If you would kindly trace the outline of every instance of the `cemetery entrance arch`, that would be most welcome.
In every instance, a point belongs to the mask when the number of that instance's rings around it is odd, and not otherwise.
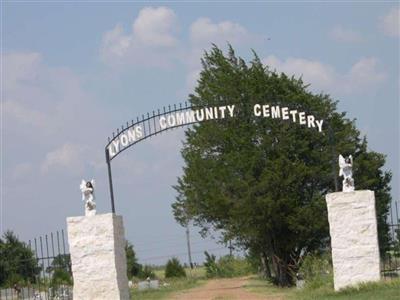
[[[174,128],[186,126],[204,121],[219,120],[238,116],[237,110],[234,104],[228,104],[216,106],[200,107],[186,103],[165,107],[161,110],[153,111],[128,122],[112,134],[112,138],[108,137],[108,142],[105,148],[106,164],[107,162],[112,214],[115,213],[115,208],[112,177],[111,166],[111,161],[124,151],[130,147],[153,136]],[[276,104],[255,104],[251,109],[254,117],[278,119],[299,124],[321,132],[323,131],[324,119],[319,119],[309,113]]]

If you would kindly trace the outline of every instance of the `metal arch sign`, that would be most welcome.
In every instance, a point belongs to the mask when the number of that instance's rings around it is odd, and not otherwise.
[[[108,172],[112,210],[113,214],[115,211],[113,188],[111,170],[111,161],[122,152],[137,143],[162,132],[171,129],[205,121],[233,118],[238,115],[234,104],[230,105],[226,105],[205,107],[194,107],[186,103],[172,106],[168,106],[167,110],[164,106],[162,111],[158,110],[136,119],[136,121],[127,122],[126,126],[122,126],[121,129],[117,129],[117,134],[113,133],[113,137],[108,139],[108,143],[105,148],[106,161],[108,166]],[[268,104],[255,104],[252,108],[254,117],[279,119],[299,124],[322,132],[324,120],[318,119],[313,115],[284,106]]]

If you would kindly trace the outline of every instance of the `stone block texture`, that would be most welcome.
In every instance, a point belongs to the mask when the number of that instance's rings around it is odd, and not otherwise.
[[[123,224],[122,217],[110,213],[90,216],[74,217],[67,218],[67,224],[69,245],[71,258],[74,284],[73,291],[73,298],[76,300],[129,300],[129,293],[126,264],[125,245],[124,229]]]
[[[334,278],[334,287],[336,291],[349,286],[355,286],[360,283],[380,280],[380,261],[378,241],[374,191],[364,190],[363,191],[341,192],[331,193],[326,196],[331,241]]]

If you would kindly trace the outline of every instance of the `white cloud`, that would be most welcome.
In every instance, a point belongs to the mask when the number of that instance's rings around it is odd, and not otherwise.
[[[4,90],[3,109],[4,125],[2,134],[5,142],[3,151],[9,158],[5,167],[5,172],[11,174],[10,180],[17,180],[23,183],[29,181],[34,172],[42,171],[42,180],[51,180],[48,176],[52,176],[52,171],[61,170],[60,174],[68,175],[83,172],[92,172],[104,167],[104,156],[101,145],[95,144],[103,138],[102,133],[107,132],[107,122],[106,113],[82,87],[82,80],[68,68],[62,67],[51,67],[44,63],[40,54],[32,52],[15,52],[3,54],[4,67]],[[23,157],[25,162],[21,163],[19,157]]]
[[[41,55],[37,53],[15,53],[4,54],[4,102],[3,111],[6,121],[12,123],[16,132],[19,128],[27,134],[33,130],[40,130],[40,135],[48,137],[57,134],[58,131],[65,129],[66,125],[69,121],[73,128],[78,116],[86,115],[84,109],[91,105],[92,98],[82,89],[80,78],[67,68],[53,67],[49,67],[42,62]]]
[[[177,15],[172,9],[165,7],[145,7],[139,11],[138,15],[133,22],[131,31],[125,32],[122,24],[118,24],[112,29],[104,33],[100,50],[100,56],[103,62],[113,67],[138,66],[164,68],[179,65],[187,68],[186,87],[178,94],[186,96],[188,91],[192,91],[197,81],[201,68],[200,61],[204,51],[210,49],[213,43],[224,49],[229,42],[237,49],[242,46],[257,43],[262,39],[258,36],[250,32],[240,24],[227,20],[219,22],[213,22],[210,18],[200,17],[189,26],[189,40],[179,40],[177,35],[179,27]]]
[[[320,62],[301,58],[289,58],[285,60],[281,60],[272,55],[264,59],[263,63],[269,66],[272,70],[276,69],[278,72],[282,72],[290,76],[294,74],[297,78],[301,76],[306,84],[311,84],[311,89],[318,92],[322,90],[326,92],[337,91],[335,92],[348,94],[355,93],[362,93],[375,88],[380,85],[380,83],[386,79],[386,74],[379,70],[378,61],[374,58],[363,58],[350,67],[349,72],[343,73],[337,72],[334,67]]]
[[[236,23],[226,20],[218,23],[211,20],[211,19],[202,17],[193,22],[190,27],[190,49],[186,55],[185,62],[188,68],[188,71],[186,79],[186,89],[192,92],[197,83],[201,69],[200,60],[203,55],[204,50],[209,50],[213,43],[220,47],[225,48],[229,42],[236,50],[242,46],[256,43],[260,41],[260,37],[250,32],[244,27],[238,23]]]
[[[234,44],[240,44],[249,41],[255,37],[247,31],[244,27],[239,24],[228,21],[224,21],[219,23],[214,23],[208,18],[198,18],[190,27],[190,38],[193,45],[198,46],[204,46],[209,47],[211,43],[219,44],[222,43],[224,44],[228,42]]]
[[[390,36],[399,37],[400,35],[400,7],[393,7],[388,13],[387,15],[383,16],[380,20],[380,27],[386,35]]]
[[[5,114],[18,122],[30,126],[39,127],[43,128],[46,127],[46,115],[41,112],[31,108],[27,107],[16,101],[12,101],[4,101],[3,106],[3,110]]]
[[[171,65],[172,61],[179,56],[178,41],[176,34],[178,30],[177,19],[173,10],[165,7],[145,7],[139,12],[138,16],[134,21],[130,32],[125,33],[121,24],[117,24],[113,29],[104,33],[100,50],[100,55],[103,61],[112,66],[119,66],[128,64],[164,67]]]
[[[330,35],[333,39],[339,42],[352,43],[358,43],[363,41],[363,38],[360,33],[350,29],[347,29],[341,26],[336,26],[331,30]]]
[[[86,164],[85,159],[85,152],[87,152],[87,147],[71,143],[67,143],[54,150],[47,153],[45,158],[41,165],[42,172],[47,173],[53,170],[61,169],[63,172],[68,171],[72,172],[75,174],[79,174],[83,173],[84,168]]]
[[[158,47],[168,47],[175,46],[178,42],[174,35],[177,29],[177,23],[176,16],[173,10],[165,7],[151,8],[153,7],[146,7],[141,10],[133,25],[133,35],[141,42],[147,45]]]
[[[317,61],[309,60],[301,58],[289,58],[284,61],[279,60],[276,56],[271,55],[264,59],[263,63],[267,65],[272,69],[291,75],[302,76],[304,81],[311,84],[319,88],[324,89],[331,87],[335,79],[335,73],[334,69],[330,66]]]
[[[6,53],[3,58],[4,64],[4,86],[3,112],[6,122],[12,125],[15,132],[25,131],[26,134],[33,129],[38,129],[43,133],[48,134],[52,129],[48,126],[48,122],[51,117],[49,111],[50,107],[54,107],[51,88],[47,89],[43,87],[48,78],[48,70],[42,63],[41,55],[33,52],[29,53],[16,52],[12,53]],[[6,130],[9,127],[5,126]]]
[[[383,71],[379,71],[378,62],[376,58],[371,57],[369,58],[362,58],[352,66],[348,73],[344,75],[344,80],[343,84],[347,83],[348,90],[351,91],[354,89],[361,90],[375,87],[379,84],[386,79],[386,75]]]
[[[122,24],[118,24],[112,29],[104,33],[100,50],[100,56],[103,61],[110,66],[117,67],[130,65],[150,67],[169,67],[173,65],[184,65],[187,69],[186,88],[179,93],[186,96],[187,91],[191,91],[196,84],[201,68],[200,61],[204,51],[211,48],[213,43],[222,48],[226,47],[227,43],[231,43],[236,49],[242,46],[257,43],[262,38],[250,32],[240,24],[227,20],[216,22],[204,17],[199,18],[190,25],[189,32],[189,41],[179,40],[177,34],[179,27],[177,15],[172,9],[165,7],[144,7],[133,22],[131,31],[125,32]]]
[[[121,57],[125,55],[131,44],[132,37],[128,35],[124,35],[124,30],[121,24],[117,24],[114,29],[106,32],[103,36],[103,43],[102,47],[103,47],[102,51],[104,51],[103,55],[108,56],[114,56]]]
[[[4,63],[4,74],[8,75],[4,77],[4,87],[8,90],[15,90],[21,83],[25,83],[30,82],[36,79],[38,75],[38,67],[41,63],[41,56],[39,53],[31,52],[26,53],[18,52],[5,54],[4,55],[3,59]]]

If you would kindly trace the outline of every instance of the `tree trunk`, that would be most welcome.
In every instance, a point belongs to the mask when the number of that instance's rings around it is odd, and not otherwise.
[[[269,265],[268,256],[267,257],[266,253],[262,252],[260,255],[262,269],[263,275],[265,278],[270,279],[272,278],[271,270]]]
[[[288,265],[288,262],[284,259],[280,259],[278,256],[274,255],[273,258],[273,264],[276,274],[276,280],[278,285],[282,287],[287,287],[291,286],[293,282]]]
[[[267,243],[266,248],[268,252],[268,255],[271,259],[273,272],[274,272],[276,284],[282,287],[286,287],[291,286],[293,282],[292,277],[290,273],[289,266],[289,258],[288,260],[289,255],[285,255],[285,254],[280,252],[276,245],[273,237],[273,233],[270,233],[267,237]]]

